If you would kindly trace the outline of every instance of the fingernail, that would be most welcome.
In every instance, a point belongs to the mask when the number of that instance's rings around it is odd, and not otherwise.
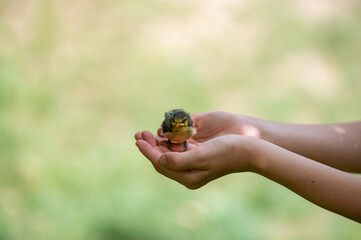
[[[159,161],[162,166],[167,166],[168,162],[167,158],[165,156],[161,156],[160,160]]]

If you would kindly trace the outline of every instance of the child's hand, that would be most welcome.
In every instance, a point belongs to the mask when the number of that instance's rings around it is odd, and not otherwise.
[[[196,189],[215,179],[227,174],[235,172],[249,171],[251,159],[251,146],[253,141],[251,138],[235,135],[227,135],[214,138],[208,141],[194,144],[190,143],[188,149],[184,152],[182,145],[178,145],[170,150],[166,147],[166,140],[158,136],[154,137],[149,131],[144,131],[135,134],[137,140],[136,144],[141,152],[151,161],[155,169],[160,173],[182,184],[191,189]]]
[[[202,113],[192,115],[193,124],[197,131],[197,133],[188,141],[191,143],[199,143],[207,141],[216,137],[232,134],[242,135],[255,137],[259,137],[259,133],[258,129],[253,126],[255,119],[250,117],[246,116],[219,111]],[[159,128],[158,135],[161,136]]]

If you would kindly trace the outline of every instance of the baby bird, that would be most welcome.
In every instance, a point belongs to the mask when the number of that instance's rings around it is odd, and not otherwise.
[[[196,130],[193,126],[193,122],[190,116],[187,112],[182,109],[174,109],[165,113],[165,118],[161,125],[162,129],[162,133],[168,140],[168,148],[171,149],[172,142],[179,143],[183,143],[186,150],[188,146],[187,139],[191,138],[196,132]]]

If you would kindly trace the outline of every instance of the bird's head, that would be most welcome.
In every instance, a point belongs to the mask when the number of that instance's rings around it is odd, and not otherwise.
[[[179,109],[181,110],[178,110],[174,111],[172,117],[171,116],[171,121],[172,127],[188,127],[190,119],[190,117],[188,113],[183,110]]]

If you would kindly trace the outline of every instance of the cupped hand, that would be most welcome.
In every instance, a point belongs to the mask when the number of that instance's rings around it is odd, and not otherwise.
[[[216,137],[224,135],[233,134],[242,134],[242,123],[241,119],[239,115],[229,113],[220,111],[214,111],[216,112],[201,113],[192,115],[192,119],[194,123],[194,127],[197,129],[197,134],[193,136],[192,140],[198,142],[204,142]]]
[[[183,144],[173,144],[170,151],[167,147],[167,140],[160,136],[155,136],[149,131],[135,133],[136,144],[139,149],[151,162],[156,170],[160,173],[184,185],[190,189],[196,189],[215,179],[227,174],[235,172],[249,171],[251,158],[251,138],[246,137],[239,135],[225,135],[213,138],[207,141],[202,138],[202,141],[191,143],[185,151]],[[197,121],[198,127],[205,126],[200,117]],[[214,135],[222,131],[220,128]]]
[[[236,114],[233,114],[221,111],[213,111],[215,112],[200,113],[192,115],[193,124],[197,131],[197,133],[187,142],[195,144],[204,142],[209,140],[213,138],[225,135],[234,134],[249,136],[258,137],[256,128],[253,127],[251,122],[255,119],[245,116],[240,115]],[[158,136],[162,138],[162,132],[160,127],[158,130]]]

